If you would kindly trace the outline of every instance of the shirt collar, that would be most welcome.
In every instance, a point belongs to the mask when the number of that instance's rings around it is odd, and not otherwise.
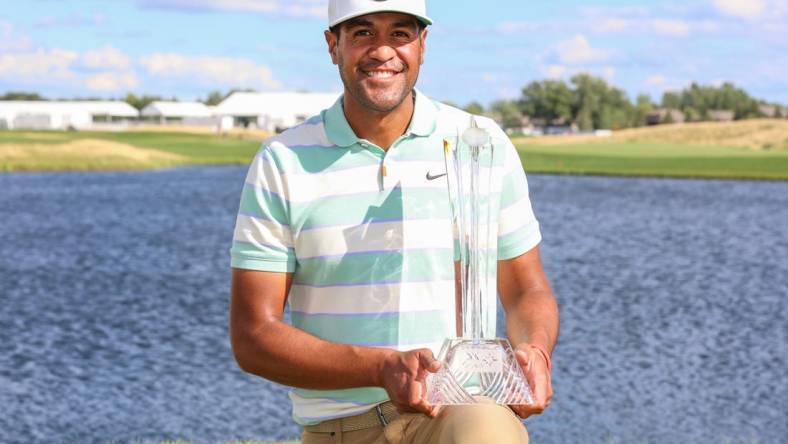
[[[407,133],[411,133],[420,136],[429,136],[435,131],[438,111],[436,106],[431,99],[416,89],[413,90],[416,97],[414,108],[414,113]]]
[[[330,141],[336,145],[342,147],[348,147],[360,141],[347,121],[343,108],[343,101],[344,95],[341,95],[333,105],[324,112],[324,121],[326,133]],[[437,114],[437,109],[432,100],[418,90],[414,89],[415,100],[414,111],[408,130],[406,131],[406,135],[412,134],[418,136],[430,136],[434,131],[436,126]]]

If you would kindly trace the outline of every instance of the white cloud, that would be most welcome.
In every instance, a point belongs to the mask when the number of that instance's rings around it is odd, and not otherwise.
[[[86,85],[89,90],[100,92],[120,92],[132,90],[138,86],[138,80],[135,74],[131,72],[122,73],[110,72],[103,72],[91,76],[86,79]]]
[[[61,17],[51,16],[44,16],[40,18],[35,22],[34,26],[40,28],[67,27],[78,27],[99,26],[106,23],[106,16],[98,13],[92,15],[80,13],[75,13],[68,16]]]
[[[700,20],[692,23],[692,27],[694,31],[710,34],[717,33],[725,29],[726,27],[722,22],[713,20]]]
[[[281,87],[280,83],[274,79],[270,69],[249,59],[241,58],[217,57],[193,57],[172,53],[155,53],[141,58],[140,62],[149,74],[156,77],[193,81],[205,85],[219,85],[231,87],[273,89],[277,89]]]
[[[664,35],[677,36],[686,36],[690,34],[690,25],[688,22],[681,20],[655,19],[652,23],[653,28],[656,33]]]
[[[543,74],[551,78],[559,78],[563,76],[567,71],[567,66],[553,64],[545,66],[542,70]]]
[[[597,32],[604,33],[621,32],[630,29],[632,25],[632,21],[627,19],[619,18],[611,18],[605,20],[598,25],[594,28]]]
[[[540,26],[537,24],[529,22],[515,21],[504,21],[499,24],[497,28],[499,32],[506,34],[513,34],[529,32],[534,32],[540,30]]]
[[[644,85],[650,87],[655,87],[663,85],[667,82],[667,79],[662,75],[650,75],[643,83]]]
[[[715,35],[730,38],[734,35],[746,35],[754,31],[751,25],[727,16],[713,3],[720,2],[732,2],[732,0],[705,0],[706,4],[668,4],[661,7],[656,7],[652,10],[632,8],[592,8],[583,10],[585,19],[579,29],[581,33],[604,34],[624,34],[627,38],[640,37],[666,36],[678,38],[685,38],[695,35]],[[783,22],[782,18],[788,10],[788,3],[784,0],[754,0],[766,4],[768,13],[759,22],[760,26],[776,22]],[[762,8],[758,6],[753,9],[757,11]]]
[[[276,14],[294,16],[300,16],[325,17],[327,12],[324,0],[136,0],[137,4],[143,7],[152,8],[177,10],[189,12],[212,11],[249,12],[267,14]]]
[[[487,73],[482,73],[482,74],[481,78],[483,82],[488,83],[495,83],[499,81],[499,76],[496,75],[492,73],[486,72]]]
[[[629,34],[638,33],[651,33],[670,36],[681,37],[688,36],[696,27],[700,27],[703,31],[716,30],[712,23],[705,21],[701,23],[692,23],[688,21],[679,19],[645,18],[637,17],[633,18],[615,17],[602,20],[599,24],[594,26],[591,30],[592,32],[605,34],[616,33],[625,33]]]
[[[25,35],[18,35],[15,25],[11,22],[0,19],[0,51],[7,52],[23,51],[28,50],[33,46],[29,38]]]
[[[88,51],[82,54],[81,59],[83,65],[88,68],[93,69],[126,70],[131,66],[131,58],[121,51],[111,46],[105,46],[104,48]]]
[[[79,59],[79,53],[60,49],[54,49],[46,50],[40,49],[32,52],[12,53],[0,54],[0,77],[9,80],[33,84],[38,82],[50,84],[62,81],[73,81],[79,76],[73,69],[73,63]]]
[[[13,83],[37,86],[50,85],[60,88],[71,87],[101,92],[111,92],[126,91],[134,88],[139,84],[136,75],[132,72],[114,72],[112,69],[124,64],[110,58],[110,63],[97,63],[107,61],[98,56],[105,50],[89,51],[83,54],[77,52],[61,49],[39,49],[34,51],[0,54],[0,78],[9,83]],[[92,63],[95,68],[108,68],[109,70],[93,74],[81,72],[79,68],[87,63]]]
[[[0,84],[6,84],[12,87],[23,86],[53,87],[61,91],[121,92],[134,90],[142,84],[157,80],[171,81],[161,86],[193,89],[201,87],[212,88],[232,87],[262,89],[278,89],[283,86],[274,79],[269,68],[250,59],[240,58],[203,56],[195,57],[174,53],[153,53],[135,60],[120,50],[111,46],[81,52],[59,49],[41,49],[9,52],[0,52]],[[1,26],[0,32],[5,32]]]
[[[715,7],[721,12],[727,15],[740,18],[749,19],[756,19],[762,16],[767,9],[767,5],[765,0],[714,0]]]
[[[709,81],[709,84],[714,87],[721,87],[724,83],[729,82],[727,79],[716,78]]]
[[[661,95],[662,93],[670,91],[675,92],[686,88],[691,83],[688,80],[676,77],[669,77],[662,74],[653,74],[645,79],[642,83],[642,88],[644,89],[653,95]]]
[[[557,44],[554,49],[555,56],[564,64],[576,64],[603,61],[609,58],[610,55],[608,51],[601,49],[593,48],[585,36],[579,34],[571,39]]]

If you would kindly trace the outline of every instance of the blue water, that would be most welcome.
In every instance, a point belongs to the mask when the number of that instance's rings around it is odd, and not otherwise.
[[[240,371],[233,360],[227,333],[229,263],[228,250],[245,169],[236,167],[209,167],[138,173],[0,174],[0,443],[95,443],[174,439],[202,442],[296,437],[300,430],[291,422],[286,389]],[[542,255],[562,309],[562,331],[555,357],[555,401],[545,414],[527,421],[534,443],[600,443],[613,436],[623,442],[723,443],[756,439],[760,444],[788,442],[788,210],[788,183],[530,176],[532,199],[543,229]]]

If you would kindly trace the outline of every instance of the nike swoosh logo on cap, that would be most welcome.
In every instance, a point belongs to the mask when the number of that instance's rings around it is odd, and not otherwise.
[[[446,173],[441,174],[432,176],[429,171],[426,174],[426,179],[431,181],[437,179],[441,177],[446,176]]]

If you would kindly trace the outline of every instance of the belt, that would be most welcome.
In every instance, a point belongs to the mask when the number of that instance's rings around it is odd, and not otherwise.
[[[317,424],[304,426],[305,431],[316,433],[327,433],[334,432],[339,428],[344,432],[356,431],[379,426],[384,427],[399,416],[395,406],[389,400],[366,412],[352,416],[324,421]]]

